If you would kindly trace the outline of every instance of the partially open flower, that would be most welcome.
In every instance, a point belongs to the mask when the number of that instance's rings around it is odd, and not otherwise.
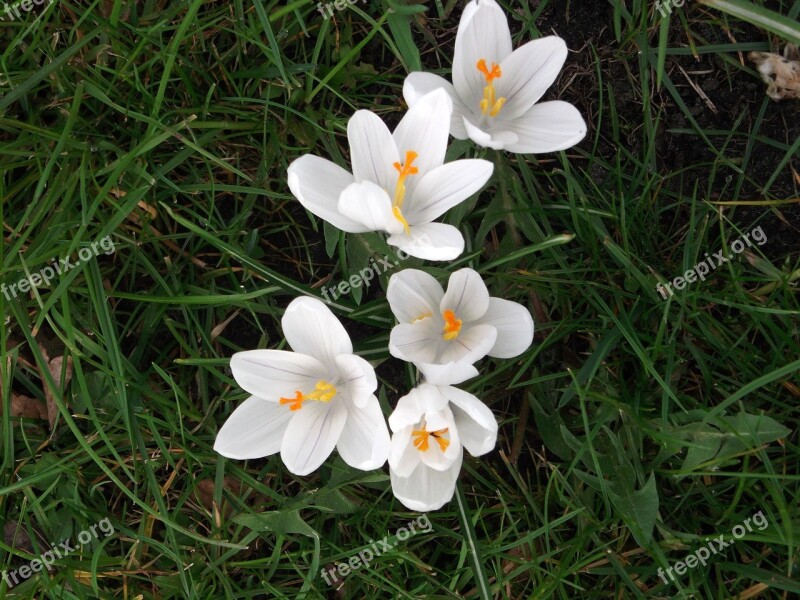
[[[414,72],[407,77],[403,91],[406,102],[412,107],[433,89],[445,89],[454,103],[450,131],[456,139],[471,139],[481,146],[521,153],[543,153],[566,149],[578,143],[586,135],[586,124],[577,109],[571,104],[561,101],[538,102],[555,80],[567,56],[567,46],[561,38],[553,36],[533,40],[514,51],[506,16],[495,0],[473,0],[466,5],[457,32],[453,64],[452,83],[432,73]]]
[[[284,314],[282,325],[288,344],[295,352],[276,350],[257,350],[235,353],[231,359],[231,369],[238,384],[252,395],[234,411],[218,433],[214,449],[224,456],[237,459],[261,458],[280,452],[284,464],[295,475],[306,475],[317,469],[335,448],[346,463],[361,470],[377,469],[385,463],[389,449],[389,432],[375,393],[377,381],[373,368],[367,361],[353,354],[352,343],[343,326],[321,301],[304,297],[292,301]]]
[[[390,277],[387,296],[390,306],[399,323],[391,331],[389,349],[393,356],[415,364],[430,383],[458,384],[478,374],[473,364],[487,355],[498,358],[511,358],[525,351],[532,343],[534,326],[530,312],[518,303],[490,296],[479,274],[466,267],[450,275],[447,293],[431,275],[415,269],[406,269]]]
[[[485,454],[494,448],[497,435],[497,422],[489,409],[476,396],[450,386],[423,383],[401,398],[389,419],[389,423],[393,433],[389,458],[391,480],[393,493],[409,509],[419,511],[437,510],[449,502],[454,493],[456,481],[462,464],[464,447],[474,456]]]
[[[433,222],[447,211],[480,190],[492,174],[493,164],[483,159],[463,159],[444,164],[452,102],[444,91],[435,91],[418,101],[406,114],[392,133],[378,116],[367,110],[356,111],[348,125],[353,175],[327,159],[308,154],[291,163],[288,173],[289,188],[305,208],[343,231],[354,233],[382,230],[389,234],[388,242],[415,257],[432,260],[453,260],[464,251],[464,239],[459,230],[451,225]]]

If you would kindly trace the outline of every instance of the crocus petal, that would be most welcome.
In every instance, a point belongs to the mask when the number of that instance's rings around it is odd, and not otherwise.
[[[491,69],[493,63],[500,64],[512,51],[512,41],[506,16],[498,4],[493,0],[476,0],[466,5],[458,28],[454,52],[453,69],[453,81],[455,89],[462,100],[469,105],[474,102],[477,111],[486,82],[484,76],[477,68],[478,60],[486,60],[487,68]]]
[[[393,435],[391,439],[391,447],[389,455],[389,459],[390,470],[400,477],[406,477],[412,473],[420,461],[420,454],[414,446],[411,437],[411,433],[414,428],[410,425],[405,427]]]
[[[455,491],[455,486],[461,467],[463,459],[463,451],[459,445],[459,453],[457,458],[446,471],[434,471],[421,462],[415,468],[407,477],[401,477],[390,470],[392,489],[393,493],[404,506],[413,511],[425,512],[439,509],[451,500]]]
[[[491,297],[489,303],[489,307],[486,314],[477,322],[492,325],[497,331],[497,338],[495,344],[488,354],[493,357],[505,359],[514,357],[525,351],[532,344],[534,332],[534,324],[529,310],[522,305],[518,303],[499,298]]]
[[[353,404],[359,408],[365,407],[377,388],[377,380],[374,369],[371,364],[359,356],[351,354],[343,354],[336,357],[335,361]]]
[[[280,450],[285,431],[293,414],[287,407],[255,396],[251,396],[237,407],[218,432],[214,445],[214,450],[224,456],[238,460],[260,458],[275,454]]]
[[[312,390],[319,380],[329,376],[329,369],[315,357],[282,350],[254,350],[236,353],[231,357],[230,366],[234,377],[239,386],[249,393],[269,401],[278,402],[281,397],[292,398],[297,390],[306,392]]]
[[[390,448],[390,437],[386,422],[377,399],[373,394],[363,407],[359,408],[352,404],[346,404],[348,414],[347,419],[336,446],[341,457],[348,465],[361,470],[370,470],[380,468],[387,460]]]
[[[518,48],[501,63],[503,76],[496,81],[496,95],[507,99],[501,111],[504,119],[513,119],[523,115],[541,98],[557,77],[567,57],[568,51],[564,40],[556,36],[549,36],[531,41]]]
[[[288,470],[296,475],[306,475],[317,469],[329,456],[339,440],[347,419],[347,410],[345,404],[335,401],[329,402],[312,401],[305,402],[300,410],[296,411],[286,430],[281,449],[281,457]]]
[[[440,328],[432,326],[438,321],[429,317],[412,324],[399,324],[392,329],[390,334],[389,349],[392,356],[408,362],[435,362],[441,334]]]
[[[496,444],[498,424],[491,410],[475,396],[457,388],[449,386],[443,386],[439,388],[443,395],[449,399],[454,418],[463,446],[474,456],[480,456],[492,450]]]
[[[495,344],[498,331],[490,325],[481,324],[477,325],[471,324],[463,327],[457,338],[450,341],[441,353],[437,362],[444,364],[455,362],[461,362],[471,364],[486,356]]]
[[[391,310],[400,323],[410,323],[421,318],[425,315],[432,315],[438,312],[441,299],[444,295],[444,291],[441,286],[432,275],[418,269],[405,269],[390,277],[386,294]]]
[[[437,385],[456,385],[477,376],[479,372],[471,363],[465,362],[451,362],[446,364],[416,363],[415,364],[422,374],[426,382]]]
[[[440,88],[445,90],[453,102],[453,110],[450,125],[450,134],[457,139],[464,140],[468,138],[462,119],[463,115],[470,112],[457,95],[454,86],[447,80],[437,75],[426,72],[412,72],[405,78],[403,89],[404,99],[408,105],[412,106],[428,93]]]
[[[427,173],[418,183],[413,196],[405,211],[405,217],[412,226],[434,221],[448,210],[467,199],[480,190],[490,178],[494,168],[491,162],[481,159],[462,159],[445,164]]]
[[[349,185],[354,182],[353,176],[342,168],[328,160],[312,155],[305,155],[293,161],[288,168],[288,186],[293,194],[307,210],[343,231],[351,233],[362,233],[370,230],[361,224],[340,214],[338,210],[338,204],[340,193]]]
[[[410,108],[401,120],[393,134],[401,162],[405,164],[407,151],[414,151],[419,155],[414,162],[419,171],[417,176],[410,176],[407,185],[410,191],[418,177],[443,164],[449,137],[449,127],[453,104],[449,95],[443,89],[437,89],[424,96]]]
[[[287,342],[295,352],[309,355],[318,359],[330,369],[334,367],[336,356],[343,354],[353,354],[352,344],[348,334],[340,322],[323,302],[315,298],[305,297],[300,297],[293,300],[287,308],[281,322],[283,331]]]
[[[475,321],[484,316],[489,306],[489,293],[481,277],[475,270],[468,268],[463,268],[450,275],[446,292],[440,304],[442,314],[448,310],[453,311],[456,317],[465,323]]]
[[[409,393],[399,399],[396,407],[388,419],[391,430],[397,432],[405,427],[418,423],[426,413],[434,413],[441,411],[447,407],[448,401],[435,386],[423,383],[409,391]]]
[[[438,223],[427,223],[420,225],[416,225],[411,228],[411,234],[398,234],[390,236],[386,241],[391,245],[396,246],[407,254],[421,259],[442,261],[453,260],[463,252],[465,243],[462,235],[458,229],[450,225]]]
[[[505,150],[517,153],[543,153],[564,150],[573,146],[582,140],[586,134],[586,124],[578,110],[572,105],[563,101],[550,101],[534,105],[524,116],[497,124],[497,128],[502,127],[514,132],[518,138],[516,142],[505,144]],[[501,135],[494,131],[492,135]]]
[[[348,123],[347,134],[350,148],[352,169],[356,182],[370,181],[387,190],[394,188],[397,178],[397,174],[392,165],[400,159],[398,152],[391,133],[383,121],[371,111],[359,110],[351,118]],[[360,223],[361,219],[353,219]]]
[[[464,124],[470,139],[480,146],[499,150],[503,149],[508,145],[517,141],[518,139],[517,135],[511,131],[496,131],[488,132],[480,128],[465,117]]]
[[[354,221],[361,223],[371,231],[384,231],[391,234],[400,234],[404,232],[404,225],[393,215],[392,201],[384,189],[370,181],[364,181],[360,183],[353,183],[344,190],[340,197],[338,207],[340,213]]]

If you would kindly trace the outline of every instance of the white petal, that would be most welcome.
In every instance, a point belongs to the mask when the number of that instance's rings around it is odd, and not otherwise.
[[[374,395],[361,409],[351,404],[347,405],[348,414],[347,420],[340,436],[336,448],[343,459],[348,465],[361,470],[379,469],[387,460],[390,448],[390,438],[388,428],[378,400]]]
[[[436,413],[447,407],[448,401],[436,386],[425,383],[421,383],[398,400],[396,407],[388,419],[391,430],[396,433],[405,427],[417,424],[426,413]]]
[[[350,354],[343,354],[336,357],[335,361],[341,377],[345,384],[353,404],[357,407],[361,408],[366,406],[373,394],[377,388],[377,380],[374,369],[371,364],[364,359],[356,355]]]
[[[481,277],[475,270],[468,268],[463,268],[451,274],[448,283],[447,290],[440,304],[441,314],[448,310],[455,313],[456,317],[466,323],[478,320],[484,316],[489,306],[489,293]]]
[[[405,477],[412,473],[420,461],[420,454],[414,446],[411,437],[413,426],[410,425],[405,427],[393,435],[391,439],[391,447],[389,455],[389,459],[390,470],[394,472],[397,476]]]
[[[419,181],[405,210],[405,217],[412,226],[434,221],[448,210],[467,199],[480,190],[492,175],[494,166],[491,162],[480,159],[462,159],[445,164],[429,172]]]
[[[503,11],[494,0],[478,0],[467,4],[459,25],[455,45],[453,67],[453,84],[460,98],[465,102],[474,101],[477,110],[486,82],[484,76],[477,68],[478,60],[486,60],[487,68],[491,68],[493,63],[500,64],[512,51],[512,42],[507,20]]]
[[[480,146],[500,150],[504,149],[507,145],[515,142],[519,139],[516,134],[510,131],[493,131],[490,133],[474,124],[465,117],[464,124],[470,139]]]
[[[293,161],[288,168],[288,186],[293,194],[307,210],[343,231],[353,233],[362,233],[370,230],[361,224],[341,215],[338,210],[338,204],[339,196],[344,189],[354,181],[353,176],[342,168],[328,160],[312,155],[305,155]]]
[[[361,223],[371,231],[382,231],[392,234],[400,234],[404,232],[404,225],[393,215],[392,201],[384,189],[368,180],[360,183],[354,183],[347,187],[342,193],[339,200],[338,209],[340,213],[356,222]]]
[[[421,462],[416,467],[408,477],[400,477],[390,470],[392,489],[393,493],[404,506],[411,510],[422,512],[437,510],[449,502],[453,496],[457,479],[461,468],[463,457],[463,451],[459,445],[459,453],[457,458],[449,468],[443,472],[431,469]]]
[[[235,409],[219,431],[214,444],[214,450],[225,457],[236,459],[251,459],[265,457],[276,453],[280,450],[284,433],[293,414],[287,407],[255,396],[252,396]]]
[[[502,76],[495,85],[497,97],[506,97],[506,102],[501,111],[504,119],[512,119],[523,115],[541,98],[557,77],[567,57],[568,51],[564,40],[556,36],[550,36],[530,41],[514,51],[501,63]]]
[[[301,409],[295,412],[286,430],[281,449],[281,457],[288,470],[296,475],[306,475],[317,469],[329,456],[339,440],[347,419],[347,409],[343,403],[338,403],[334,400],[330,402],[309,401],[304,403]]]
[[[436,362],[443,364],[455,362],[473,363],[486,356],[495,344],[498,331],[490,325],[481,324],[477,325],[470,324],[463,326],[457,338],[449,341]]]
[[[263,399],[277,403],[281,397],[293,398],[297,390],[305,392],[311,391],[318,381],[329,376],[329,369],[316,358],[308,355],[278,350],[254,350],[236,353],[231,357],[230,366],[235,380],[247,392]]]
[[[427,314],[432,316],[438,312],[440,302],[444,295],[444,291],[441,286],[432,275],[418,269],[405,269],[390,276],[386,294],[391,310],[400,323],[410,323]]]
[[[492,357],[505,359],[514,357],[525,351],[532,344],[534,332],[534,324],[529,310],[522,305],[518,303],[499,298],[491,297],[486,314],[477,322],[492,325],[497,331],[497,337],[494,347],[487,353]]]
[[[350,147],[352,168],[355,182],[370,181],[385,189],[393,189],[397,178],[397,174],[392,165],[399,160],[399,155],[391,133],[383,121],[375,114],[366,110],[359,110],[351,118],[348,123],[347,134]]]
[[[403,88],[404,99],[409,106],[413,106],[421,98],[428,93],[440,88],[444,89],[448,94],[453,102],[453,110],[450,125],[450,134],[457,139],[464,140],[468,138],[466,130],[463,124],[462,116],[470,112],[458,97],[452,84],[440,76],[426,72],[412,72],[406,77]]]
[[[429,223],[421,225],[417,225],[411,228],[411,236],[404,233],[390,236],[387,240],[389,244],[397,247],[409,255],[426,260],[448,261],[457,258],[464,250],[464,238],[458,229],[450,225],[438,223]]]
[[[441,88],[424,96],[410,108],[401,120],[393,134],[401,162],[405,163],[407,151],[414,151],[419,155],[414,164],[419,170],[418,175],[411,176],[415,184],[418,178],[434,168],[443,164],[449,136],[449,128],[453,104],[449,95]],[[394,190],[394,185],[389,189]]]
[[[453,362],[445,364],[414,363],[423,375],[427,383],[438,385],[454,385],[459,384],[478,375],[478,370],[471,363],[465,362]]]
[[[475,396],[457,388],[443,385],[440,389],[450,402],[455,421],[463,446],[474,456],[480,456],[492,450],[496,444],[498,424],[491,410]]]
[[[550,101],[534,105],[526,115],[514,120],[504,121],[501,126],[515,133],[518,137],[518,141],[504,145],[506,151],[519,153],[543,153],[564,150],[573,146],[582,140],[586,134],[586,124],[578,110],[571,104],[561,101]]]
[[[288,343],[295,352],[313,356],[322,362],[329,370],[335,368],[335,358],[339,355],[353,353],[352,343],[344,327],[323,302],[315,298],[305,297],[300,297],[293,300],[287,308],[281,321],[284,335]]]
[[[390,334],[389,349],[392,356],[408,362],[435,362],[441,333],[440,327],[433,327],[438,320],[430,317],[412,324],[398,324],[392,329]]]

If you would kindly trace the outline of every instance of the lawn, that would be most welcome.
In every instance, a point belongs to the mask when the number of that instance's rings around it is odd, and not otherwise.
[[[351,170],[348,122],[357,110],[370,110],[393,130],[411,110],[402,91],[408,73],[424,70],[451,79],[457,30],[466,2],[451,0],[369,0],[317,6],[312,0],[217,1],[24,0],[0,9],[0,214],[2,221],[0,504],[0,597],[37,599],[400,598],[416,599],[799,598],[800,587],[800,100],[772,100],[748,53],[782,52],[788,39],[758,22],[690,0],[681,5],[635,0],[502,0],[515,47],[552,34],[564,39],[570,53],[543,100],[571,102],[587,123],[581,142],[556,152],[513,152],[449,137],[446,159],[491,167],[487,183],[438,219],[458,229],[466,244],[456,258],[430,260],[398,251],[383,232],[346,233],[302,206],[289,186],[289,167],[303,155],[315,154]],[[397,320],[386,296],[391,276],[422,270],[446,287],[451,274],[473,268],[492,295],[524,305],[536,325],[532,344],[513,358],[482,357],[477,375],[456,385],[488,405],[497,422],[496,444],[480,457],[465,452],[452,499],[436,510],[412,510],[394,494],[389,465],[358,470],[336,450],[314,471],[300,475],[278,454],[241,461],[215,452],[216,436],[249,395],[230,359],[237,351],[290,350],[286,308],[298,297],[320,298],[344,326],[357,356],[375,368],[379,408],[386,420],[421,378],[421,370],[388,350]],[[754,3],[784,17],[797,34],[800,0],[758,0]],[[462,323],[450,312],[444,325],[457,336]],[[323,385],[305,399],[329,401]]]

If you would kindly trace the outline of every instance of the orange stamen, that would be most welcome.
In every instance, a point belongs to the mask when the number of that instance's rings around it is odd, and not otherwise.
[[[310,400],[315,400],[325,402],[329,402],[337,393],[336,388],[331,384],[321,379],[315,386],[315,390],[305,396],[300,390],[295,390],[295,398],[285,398],[281,397],[279,401],[281,405],[290,404],[290,410],[293,411],[301,410],[303,401]]]
[[[425,452],[430,448],[429,437],[433,437],[439,445],[441,451],[444,452],[450,444],[450,441],[441,437],[450,430],[447,428],[429,432],[424,427],[420,430],[413,430],[411,435],[415,437],[413,444],[418,450]]]
[[[456,318],[456,316],[454,312],[450,310],[444,310],[443,316],[445,323],[442,336],[444,340],[451,340],[457,338],[462,327],[462,321]]]
[[[499,65],[492,63],[491,71],[487,66],[486,59],[480,59],[477,63],[476,68],[483,74],[487,84],[484,88],[483,94],[483,98],[480,103],[482,114],[494,117],[499,113],[507,99],[502,97],[497,100],[493,81],[498,78],[502,77],[502,71]]]
[[[406,151],[405,164],[398,162],[393,163],[394,168],[399,172],[392,208],[394,217],[403,225],[406,234],[410,234],[410,226],[401,211],[406,192],[406,180],[408,176],[419,174],[419,169],[413,164],[419,155],[413,150]]]

